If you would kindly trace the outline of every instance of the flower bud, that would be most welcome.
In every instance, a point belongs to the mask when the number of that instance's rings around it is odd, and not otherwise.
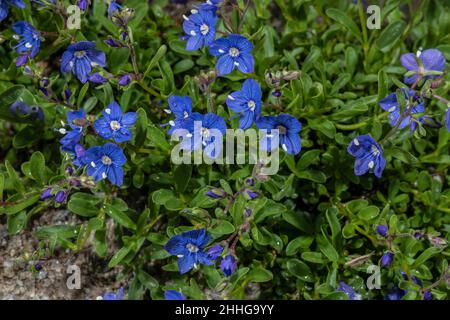
[[[377,233],[383,237],[386,237],[388,233],[389,230],[387,225],[378,225],[376,229]]]
[[[128,74],[121,76],[118,82],[119,85],[121,86],[125,86],[129,84],[130,84],[131,80],[131,76]]]
[[[52,193],[51,195],[52,189],[50,186],[49,188],[45,189],[41,194],[40,198],[41,200],[45,200],[53,197]]]
[[[217,188],[213,188],[215,189],[209,189],[206,193],[207,196],[214,199],[219,199],[224,198],[227,194],[224,190]]]
[[[393,260],[394,254],[391,252],[388,252],[384,253],[381,259],[381,263],[382,267],[387,267],[391,265]]]
[[[224,249],[223,247],[217,244],[215,244],[208,250],[208,254],[211,259],[216,260],[222,253]]]
[[[227,255],[226,257],[222,259],[220,266],[220,268],[224,273],[226,277],[230,276],[235,273],[235,272],[237,268],[237,263],[235,257],[232,255]]]
[[[67,198],[67,193],[64,191],[62,190],[58,192],[55,197],[55,201],[59,203],[63,203]]]

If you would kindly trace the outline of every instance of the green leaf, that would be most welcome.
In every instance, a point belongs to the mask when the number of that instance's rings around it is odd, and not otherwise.
[[[384,98],[388,95],[389,85],[388,78],[386,73],[383,69],[378,72],[378,101],[382,100]]]
[[[298,259],[292,259],[288,261],[286,265],[289,272],[296,277],[306,282],[313,282],[313,275],[308,265]]]
[[[134,137],[134,145],[138,147],[142,146],[144,143],[147,133],[148,124],[148,120],[146,111],[142,108],[137,109],[137,120],[135,124],[135,127],[136,133]]]
[[[326,14],[332,19],[344,26],[355,36],[358,41],[362,42],[362,38],[360,30],[356,23],[344,12],[340,10],[333,8],[331,8],[326,10]]]
[[[30,159],[30,171],[32,176],[37,182],[41,184],[41,185],[46,183],[46,178],[45,171],[46,173],[45,159],[42,153],[38,151],[34,153],[33,153]]]
[[[24,198],[22,198],[19,194],[19,198],[17,197],[12,197],[8,199],[7,204],[7,205],[0,207],[0,213],[4,213],[8,215],[12,215],[17,213],[27,208],[37,202],[40,198],[40,194],[35,192],[30,194],[29,194]]]
[[[150,61],[148,65],[144,74],[144,77],[148,77],[153,68],[156,67],[162,57],[166,54],[167,50],[167,46],[166,45],[162,45],[157,51]]]
[[[5,165],[10,181],[10,182],[15,190],[19,193],[21,194],[25,193],[25,189],[19,177],[14,169],[11,165],[8,160],[5,161]]]
[[[118,223],[123,226],[129,229],[136,230],[137,226],[136,225],[126,213],[119,210],[114,206],[107,204],[105,204],[105,209],[106,213]]]
[[[389,51],[396,43],[401,37],[406,27],[406,23],[404,21],[400,20],[392,23],[385,28],[383,30],[380,36],[376,41],[376,45],[379,50],[385,53]]]
[[[272,272],[262,267],[254,267],[249,271],[247,275],[247,279],[252,282],[256,282],[258,283],[265,282],[269,281],[273,279],[273,275]]]
[[[358,216],[362,219],[365,220],[369,220],[373,219],[378,216],[379,212],[380,211],[378,207],[374,206],[369,206],[364,208],[363,208],[358,212]]]
[[[174,176],[175,186],[178,192],[183,193],[186,189],[191,178],[192,172],[192,165],[180,164],[182,165],[177,166],[174,171]]]
[[[118,251],[117,251],[110,261],[108,265],[109,268],[112,268],[120,263],[128,254],[131,250],[131,248],[129,247],[123,247]]]

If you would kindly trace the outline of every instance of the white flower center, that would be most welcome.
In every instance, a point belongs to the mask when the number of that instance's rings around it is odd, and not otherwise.
[[[81,58],[85,56],[86,55],[86,51],[82,51],[84,50],[80,51],[76,51],[75,53],[75,55],[77,58]]]
[[[353,141],[356,146],[359,146],[360,143],[359,142],[356,137]]]
[[[282,126],[283,125],[278,125],[277,128],[279,132],[279,134],[286,134],[287,130],[286,127]]]
[[[113,131],[115,131],[120,130],[121,126],[119,122],[114,120],[110,122],[110,126]]]
[[[194,253],[198,252],[199,250],[199,248],[193,244],[189,243],[186,246],[186,248],[189,252]]]
[[[229,55],[232,57],[237,57],[240,53],[240,52],[237,48],[233,47],[229,49]]]
[[[209,26],[205,24],[202,24],[200,27],[200,31],[203,35],[207,35],[209,31]]]
[[[105,165],[111,165],[112,163],[112,162],[111,158],[105,155],[104,155],[101,160],[103,161],[101,162]]]
[[[374,145],[371,146],[371,151],[374,156],[378,156],[380,153],[380,152],[376,146]]]
[[[368,164],[368,166],[371,170],[374,166],[374,161],[370,161]]]
[[[185,110],[183,114],[185,119],[189,117],[189,113],[186,111]]]
[[[207,128],[202,128],[201,131],[201,135],[204,137],[209,137],[210,133],[210,130]]]
[[[248,101],[247,105],[250,110],[253,111],[255,110],[256,105],[255,101],[251,100],[249,101]]]

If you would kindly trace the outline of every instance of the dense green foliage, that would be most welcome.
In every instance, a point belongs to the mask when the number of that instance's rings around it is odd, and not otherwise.
[[[382,98],[402,87],[405,71],[399,60],[401,54],[435,47],[450,61],[450,6],[443,1],[387,0],[381,10],[381,30],[366,29],[367,14],[362,5],[343,0],[331,1],[257,0],[245,10],[245,1],[228,1],[220,11],[223,17],[217,29],[228,33],[224,21],[236,31],[246,10],[241,32],[254,44],[255,71],[250,75],[263,86],[264,115],[287,113],[297,117],[302,124],[302,151],[296,157],[280,151],[281,162],[278,174],[267,177],[257,176],[254,165],[173,165],[169,159],[173,144],[161,124],[173,119],[163,111],[171,94],[191,96],[195,111],[205,112],[211,100],[217,113],[227,120],[233,115],[224,102],[230,93],[237,90],[249,76],[238,72],[216,79],[210,86],[208,72],[214,70],[216,60],[205,49],[186,52],[181,23],[193,4],[175,5],[162,0],[147,1],[127,0],[125,6],[136,10],[129,24],[131,46],[111,49],[104,41],[109,37],[118,38],[121,30],[108,18],[106,3],[96,0],[82,16],[80,30],[66,30],[64,15],[55,13],[49,20],[49,10],[27,1],[25,10],[12,8],[9,17],[0,23],[2,45],[0,51],[0,175],[0,223],[7,223],[10,234],[20,233],[36,215],[52,214],[53,205],[79,216],[79,224],[47,226],[36,233],[50,253],[61,246],[77,252],[92,242],[98,255],[108,260],[110,267],[124,265],[123,277],[133,275],[127,291],[130,299],[152,298],[161,299],[167,289],[179,290],[190,299],[263,299],[347,299],[346,294],[337,291],[340,281],[350,284],[364,299],[382,299],[396,287],[407,291],[405,299],[423,299],[423,289],[442,279],[431,290],[434,299],[448,299],[449,290],[445,277],[448,270],[450,219],[449,133],[447,129],[422,126],[413,133],[407,128],[396,130],[382,145],[387,164],[380,180],[372,174],[355,176],[354,158],[347,153],[348,144],[358,135],[369,134],[379,142],[392,129],[386,112],[377,105]],[[127,158],[123,187],[112,186],[106,179],[96,184],[81,169],[70,175],[71,159],[60,152],[60,127],[70,109],[84,108],[92,117],[101,115],[102,110],[114,99],[125,110],[139,113],[131,142],[121,144]],[[229,278],[217,266],[202,266],[184,275],[179,274],[175,258],[162,248],[173,235],[194,228],[205,228],[213,238],[212,242],[224,245],[227,251],[235,248],[238,270]],[[66,47],[75,40],[95,41],[97,48],[105,52],[109,73],[115,77],[137,71],[141,75],[126,86],[119,86],[116,78],[100,85],[88,82],[83,85],[73,75],[60,73],[60,59]],[[24,19],[44,33],[40,53],[27,63],[35,75],[29,76],[16,66],[11,24]],[[394,253],[393,264],[381,268],[381,288],[369,290],[366,286],[369,265],[381,266],[380,257],[389,250]],[[45,121],[10,114],[10,105],[18,99],[43,109]],[[434,99],[428,99],[425,113],[443,124],[447,105]],[[67,201],[40,200],[41,193],[48,187],[69,192]],[[107,248],[107,222],[113,219],[115,239],[120,249],[113,253]],[[252,174],[259,197],[251,200],[240,191]],[[450,77],[445,73],[441,85],[432,91],[442,97],[449,97]],[[213,200],[205,194],[212,186],[236,196]],[[98,136],[90,135],[84,140],[87,147],[104,143]],[[389,226],[389,238],[384,238],[375,231],[381,223]],[[43,78],[49,78],[48,97],[39,90]],[[72,93],[70,100],[65,102],[64,92],[68,88]],[[271,84],[269,71],[273,77],[286,78]],[[412,275],[421,280],[422,287],[410,280]],[[424,234],[420,239],[412,236],[417,230]],[[275,90],[282,90],[279,98],[272,95]],[[249,218],[245,213],[247,208],[253,210]],[[237,129],[237,119],[230,122]]]

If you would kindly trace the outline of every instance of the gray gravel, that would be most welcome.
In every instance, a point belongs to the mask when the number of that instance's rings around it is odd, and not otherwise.
[[[45,300],[54,299],[75,299],[88,300],[95,299],[107,292],[117,291],[123,284],[115,280],[120,268],[111,269],[107,267],[108,260],[100,259],[89,246],[82,251],[74,255],[70,251],[57,250],[54,255],[39,261],[33,261],[34,254],[39,248],[39,240],[32,233],[36,228],[55,224],[79,222],[76,216],[63,210],[48,212],[31,222],[25,232],[9,237],[6,225],[0,223],[0,300],[23,299]],[[80,268],[80,289],[69,289],[66,282],[73,272],[67,272],[70,265],[75,265]],[[34,267],[38,263],[37,269]]]

